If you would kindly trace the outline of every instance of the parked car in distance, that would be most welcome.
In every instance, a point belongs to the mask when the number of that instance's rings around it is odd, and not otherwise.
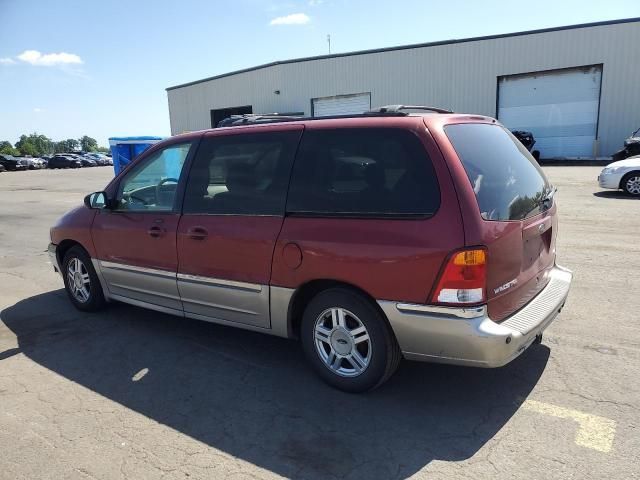
[[[23,160],[27,163],[28,169],[32,170],[45,168],[45,164],[41,158],[37,157],[18,157]]]
[[[95,160],[88,158],[84,156],[81,156],[77,159],[81,161],[83,167],[93,167],[97,166],[97,162]]]
[[[60,155],[54,155],[48,162],[48,168],[52,169],[61,168],[82,168],[82,163],[80,160],[66,156]]]
[[[0,163],[7,171],[11,171],[28,170],[29,166],[28,162],[21,158],[18,158],[11,155],[4,154],[0,154]]]
[[[608,165],[603,169],[598,177],[598,183],[601,188],[619,190],[623,190],[628,194],[634,196],[640,196],[640,155],[636,155],[619,161],[614,162]]]
[[[612,155],[612,159],[615,161],[622,160],[634,156],[640,155],[640,128],[637,128],[624,142],[624,148],[620,150]]]
[[[80,311],[98,311],[109,301],[120,301],[172,314],[300,340],[307,359],[325,382],[344,391],[361,392],[377,387],[392,375],[402,358],[479,367],[499,367],[512,361],[531,345],[541,341],[543,332],[565,305],[573,274],[556,264],[557,207],[553,187],[526,148],[495,119],[476,115],[453,114],[429,107],[388,106],[359,116],[253,123],[174,136],[149,148],[101,191],[85,196],[85,204],[66,214],[52,227],[49,254],[55,270],[60,272],[70,300]]]
[[[108,158],[103,155],[96,153],[88,153],[83,156],[85,157],[92,160],[96,162],[96,164],[100,166],[104,166],[109,165],[109,163],[107,159]]]
[[[532,132],[526,131],[517,130],[513,130],[512,133],[527,149],[538,162],[540,158],[540,151],[532,149],[536,142],[535,138]]]

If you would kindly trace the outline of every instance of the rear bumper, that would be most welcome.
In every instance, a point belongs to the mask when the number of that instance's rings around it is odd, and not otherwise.
[[[537,335],[541,334],[563,308],[567,298],[572,278],[572,272],[557,265],[552,271],[548,285],[523,308],[499,324],[489,319],[485,306],[469,308],[451,308],[426,305],[401,304],[396,302],[382,301],[378,302],[388,318],[405,357],[410,360],[427,361],[489,368],[502,366],[510,362],[518,356],[535,341]]]

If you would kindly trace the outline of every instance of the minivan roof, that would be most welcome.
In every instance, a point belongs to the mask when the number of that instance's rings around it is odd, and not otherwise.
[[[370,115],[347,115],[328,117],[310,117],[292,118],[285,121],[281,119],[272,122],[252,123],[223,127],[206,129],[179,134],[171,138],[190,139],[206,133],[221,134],[233,131],[266,130],[280,130],[289,129],[296,125],[309,129],[375,127],[379,128],[407,126],[420,124],[428,126],[443,125],[454,123],[472,122],[489,123],[498,123],[494,118],[482,115],[455,113],[421,113]]]

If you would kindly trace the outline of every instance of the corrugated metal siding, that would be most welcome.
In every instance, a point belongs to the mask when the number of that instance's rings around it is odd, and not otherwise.
[[[343,95],[330,97],[316,98],[312,99],[313,110],[312,113],[316,117],[342,115],[346,115],[363,113],[371,109],[370,98],[370,93],[364,93],[362,94]]]
[[[210,109],[252,104],[254,112],[301,111],[311,115],[311,98],[371,91],[371,103],[373,107],[388,104],[423,104],[440,106],[460,112],[496,116],[497,79],[501,76],[589,65],[603,64],[602,86],[598,136],[601,154],[608,155],[620,148],[624,139],[640,124],[640,62],[635,61],[640,40],[640,22],[608,25],[442,45],[282,64],[169,90],[168,97],[172,134],[210,128]]]

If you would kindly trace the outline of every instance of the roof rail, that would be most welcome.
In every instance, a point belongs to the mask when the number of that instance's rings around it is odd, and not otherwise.
[[[388,105],[377,108],[366,113],[401,113],[405,110],[421,110],[430,111],[438,113],[453,113],[453,111],[436,107],[427,106],[407,105]]]
[[[439,113],[454,113],[451,111],[435,107],[424,106],[398,105],[388,105],[358,114],[348,114],[318,117],[313,117],[305,116],[303,112],[283,113],[251,114],[244,114],[232,115],[218,122],[217,127],[228,127],[255,124],[300,121],[305,121],[330,119],[387,116],[407,116],[410,114],[404,110],[421,110]]]
[[[299,120],[304,117],[304,113],[300,112],[296,112],[294,113],[290,113],[248,114],[232,115],[218,122],[217,127],[236,126],[245,124],[283,122]]]

